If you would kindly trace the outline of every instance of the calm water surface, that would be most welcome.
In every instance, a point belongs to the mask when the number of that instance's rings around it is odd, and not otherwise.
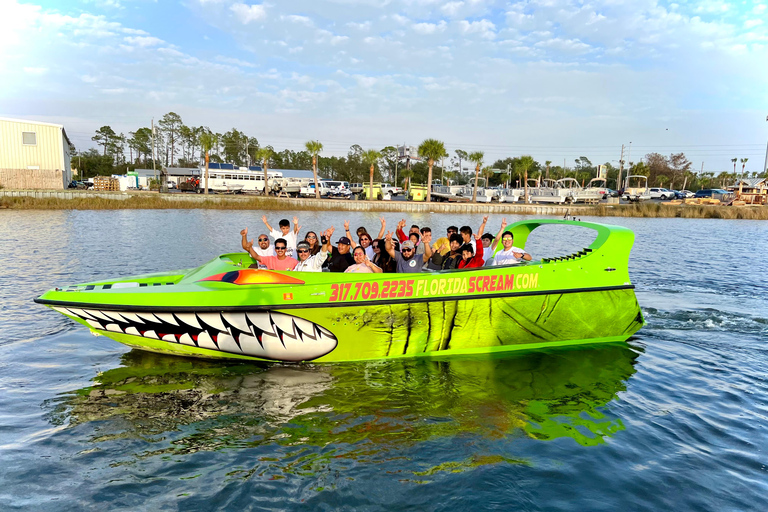
[[[629,269],[648,324],[629,343],[484,357],[326,365],[224,364],[131,351],[31,301],[51,287],[109,277],[192,267],[239,247],[238,230],[247,225],[253,234],[262,231],[261,212],[191,211],[0,211],[0,510],[337,510],[764,510],[768,491],[768,257],[765,252],[768,222],[670,219],[609,219],[637,233]],[[528,247],[537,257],[575,251],[591,242],[589,232],[572,234],[553,228],[535,234]],[[479,217],[427,214],[406,219],[443,234],[448,224],[478,226]],[[302,232],[342,226],[345,214],[300,212]],[[378,216],[356,215],[351,223],[378,232]],[[491,216],[488,231],[497,231],[501,216]],[[392,227],[400,217],[387,214]],[[275,225],[282,215],[269,215]]]

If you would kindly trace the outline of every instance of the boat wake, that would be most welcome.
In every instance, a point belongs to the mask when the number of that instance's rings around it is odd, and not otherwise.
[[[768,334],[768,319],[709,308],[701,309],[666,311],[653,308],[642,308],[647,323],[645,330],[678,330],[721,331],[751,335]]]

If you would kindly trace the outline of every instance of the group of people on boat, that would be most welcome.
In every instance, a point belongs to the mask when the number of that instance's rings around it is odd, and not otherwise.
[[[364,226],[356,229],[357,243],[351,237],[349,221],[344,222],[344,236],[339,237],[335,245],[331,242],[336,228],[332,227],[318,234],[314,231],[307,231],[303,240],[298,240],[300,229],[298,217],[293,216],[293,227],[287,218],[279,221],[277,230],[270,225],[266,216],[261,216],[268,233],[258,234],[256,246],[248,237],[248,227],[240,231],[242,248],[256,261],[259,268],[312,272],[385,273],[412,273],[424,270],[448,270],[497,265],[512,265],[531,260],[531,255],[524,250],[514,246],[513,234],[506,230],[507,221],[503,218],[498,234],[483,233],[489,217],[485,215],[476,234],[470,226],[448,226],[446,236],[438,239],[433,243],[431,228],[411,225],[407,236],[404,230],[407,221],[401,219],[394,232],[386,232],[386,221],[382,216],[380,230],[376,238],[372,237]],[[497,251],[499,241],[503,248]]]

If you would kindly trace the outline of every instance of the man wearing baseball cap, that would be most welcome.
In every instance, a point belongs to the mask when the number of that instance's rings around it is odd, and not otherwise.
[[[330,238],[327,230],[321,234],[325,241],[320,251],[315,254],[311,254],[311,248],[309,242],[302,241],[297,244],[297,249],[298,263],[294,269],[295,271],[316,272],[322,272],[322,267],[328,256],[331,251]]]
[[[431,238],[431,233],[426,233],[422,239],[424,246],[424,255],[416,255],[415,244],[409,240],[407,240],[401,244],[400,252],[396,252],[392,240],[392,234],[391,232],[386,235],[385,242],[385,246],[388,253],[396,262],[398,273],[414,273],[421,272],[423,266],[432,257]]]
[[[328,266],[330,272],[343,272],[351,265],[355,263],[352,255],[350,252],[353,243],[347,236],[343,236],[338,240],[337,247],[332,247],[332,248]],[[327,239],[327,243],[330,244],[330,240],[333,232],[333,226],[328,230]]]

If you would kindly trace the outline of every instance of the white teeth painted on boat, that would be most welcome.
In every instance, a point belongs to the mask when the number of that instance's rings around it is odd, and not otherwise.
[[[109,311],[103,311],[102,313],[107,316],[113,320],[118,322],[127,323],[125,318],[120,315],[120,313]]]
[[[128,320],[132,321],[139,324],[143,324],[146,322],[134,313],[122,312],[121,315]]]
[[[239,330],[246,333],[252,333],[250,327],[248,326],[245,313],[237,313],[223,312],[222,315],[227,323]]]
[[[177,326],[179,325],[172,313],[155,313],[155,316],[161,320],[172,325]]]
[[[95,320],[93,320],[87,319],[86,322],[92,327],[98,329],[103,329],[102,324],[99,322]]]
[[[316,359],[334,350],[338,343],[336,337],[328,330],[310,321],[284,313],[264,311],[240,312],[173,313],[163,312],[125,312],[90,310],[60,307],[53,307],[60,313],[84,320],[95,331],[105,331],[155,339],[234,354],[242,354],[279,361],[299,361]],[[151,325],[153,329],[144,331]]]
[[[211,337],[206,331],[202,331],[198,336],[197,342],[199,347],[204,348],[215,350],[218,350],[218,348]]]
[[[85,310],[72,308],[68,308],[70,313],[85,319],[95,319],[86,312]]]
[[[219,313],[198,313],[197,315],[200,321],[211,327],[218,330],[222,332],[226,332],[227,330],[223,322]]]
[[[84,312],[88,314],[97,319],[103,320],[108,322],[112,322],[113,320],[104,314],[100,311],[94,310],[84,310]]]
[[[233,337],[228,334],[221,333],[217,338],[217,343],[220,350],[225,352],[239,354],[243,352],[238,346]]]
[[[283,333],[283,337],[289,337],[296,338],[296,334],[295,329],[293,322],[293,317],[279,313],[271,313],[271,318],[274,323]]]
[[[194,313],[175,313],[175,317],[178,318],[182,322],[194,328],[202,330],[202,326],[199,323],[197,317]]]
[[[148,313],[140,312],[136,314],[138,315],[138,316],[146,321],[156,323],[162,323],[160,320],[151,313]]]
[[[315,327],[313,323],[307,320],[297,317],[293,317],[293,321],[300,332],[303,333],[308,334],[314,337],[315,335]]]
[[[188,333],[185,333],[180,336],[179,341],[182,345],[183,344],[191,346],[196,346],[195,342],[194,341]]]
[[[247,316],[251,323],[252,323],[261,330],[265,332],[275,334],[270,319],[270,314],[267,312],[248,312]]]

